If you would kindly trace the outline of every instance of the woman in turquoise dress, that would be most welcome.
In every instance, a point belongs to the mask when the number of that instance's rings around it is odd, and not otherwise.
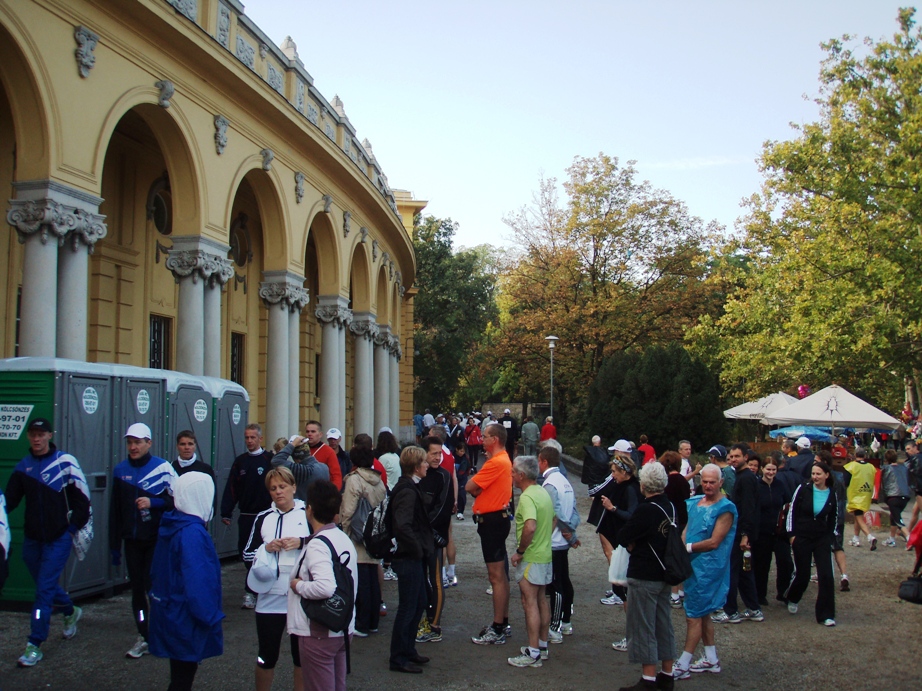
[[[730,550],[735,536],[738,516],[736,506],[721,493],[722,477],[719,466],[710,463],[701,470],[700,476],[704,497],[695,496],[687,500],[688,520],[683,538],[691,558],[693,574],[685,583],[684,607],[686,611],[687,631],[684,651],[674,666],[674,679],[690,678],[691,673],[719,673],[721,669],[716,651],[713,625],[709,614],[725,605],[729,587]],[[697,662],[691,662],[699,640],[704,646],[704,654]]]

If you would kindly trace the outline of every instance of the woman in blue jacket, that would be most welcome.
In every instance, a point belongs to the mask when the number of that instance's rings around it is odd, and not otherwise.
[[[203,659],[221,655],[223,651],[221,573],[215,548],[206,526],[212,515],[214,496],[214,482],[208,475],[198,472],[190,472],[173,481],[173,495],[175,510],[165,513],[162,518],[151,573],[149,648],[153,655],[170,659],[171,680],[168,691],[184,691],[191,689],[198,665]]]

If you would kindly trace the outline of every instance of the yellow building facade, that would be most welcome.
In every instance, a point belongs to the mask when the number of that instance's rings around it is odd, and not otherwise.
[[[238,0],[0,0],[0,188],[10,191],[6,212],[6,261],[0,268],[0,356],[44,356],[162,368],[235,380],[251,394],[251,420],[265,422],[267,442],[295,433],[310,417],[350,435],[411,426],[414,256],[411,237],[413,216],[426,205],[408,193],[391,189],[367,139],[360,141],[339,97],[329,101],[315,88],[291,38],[278,47],[246,16]]]

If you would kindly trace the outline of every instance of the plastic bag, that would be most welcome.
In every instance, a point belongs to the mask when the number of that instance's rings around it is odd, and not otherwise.
[[[627,586],[627,572],[630,555],[626,548],[619,545],[612,554],[609,569],[608,579],[610,583],[623,586]]]

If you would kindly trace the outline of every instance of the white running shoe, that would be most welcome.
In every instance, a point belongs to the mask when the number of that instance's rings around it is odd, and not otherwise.
[[[397,581],[398,577],[391,567],[387,567],[383,573],[383,577],[385,581]]]
[[[687,679],[691,677],[690,672],[688,668],[684,668],[678,665],[679,664],[674,664],[673,669],[673,679],[678,680]]]
[[[619,641],[613,642],[612,645],[612,649],[622,652],[627,652],[627,640],[628,639],[624,638]]]
[[[548,632],[548,642],[552,644],[561,644],[563,641],[563,634],[555,629],[551,628]]]
[[[874,536],[869,536],[870,551],[876,551],[878,545],[878,541],[876,537]]]
[[[890,537],[884,543],[886,546],[891,547],[896,547],[897,544],[894,538]]]
[[[858,536],[853,536],[850,541],[850,545],[854,547],[860,547],[860,540]]]
[[[560,633],[565,636],[573,635],[573,627],[572,623],[562,622],[560,626]]]
[[[244,594],[241,609],[255,609],[256,605],[256,597],[248,592]]]
[[[830,619],[827,619],[823,622],[826,627],[835,627],[836,623],[834,619],[828,618]]]
[[[610,606],[623,604],[623,600],[616,594],[612,593],[611,595],[600,599],[601,604]]]
[[[522,654],[518,656],[507,658],[508,665],[509,664],[516,667],[525,668],[540,668],[542,665],[542,659],[540,655],[536,658],[531,657],[529,654]]]
[[[70,641],[77,633],[77,623],[82,616],[82,608],[75,606],[72,614],[68,616],[64,616],[64,621],[63,638]]]
[[[798,603],[790,602],[787,604],[787,608],[790,614],[796,614],[798,611]]]
[[[549,656],[548,648],[544,647],[543,648],[539,648],[541,661],[546,660],[550,657]],[[521,646],[520,650],[523,655],[527,655],[529,654],[527,646]]]
[[[149,653],[148,644],[143,637],[139,635],[134,645],[126,653],[126,657],[133,659],[139,659],[144,655]]]
[[[708,672],[711,673],[721,673],[721,668],[719,662],[711,662],[706,657],[702,657],[697,661],[691,664],[689,668],[689,672],[698,673]]]

